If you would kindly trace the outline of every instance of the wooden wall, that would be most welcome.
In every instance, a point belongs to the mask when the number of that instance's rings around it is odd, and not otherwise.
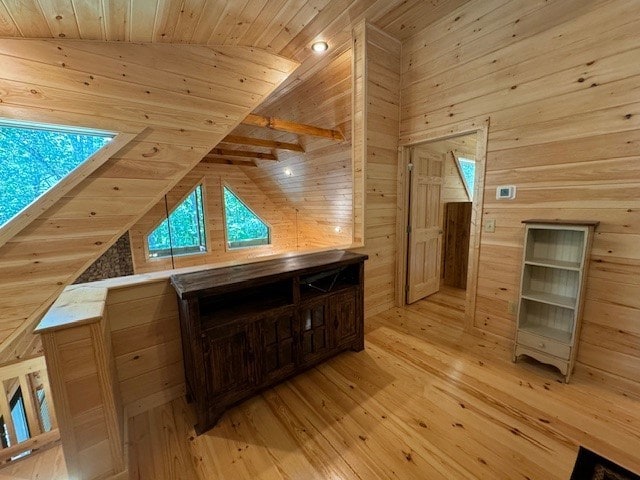
[[[241,125],[234,129],[233,135],[255,137],[302,144],[305,153],[277,150],[278,162],[256,160],[257,166],[223,165],[200,163],[168,194],[169,211],[191,189],[204,178],[210,252],[203,255],[192,255],[174,258],[175,267],[198,265],[289,252],[348,245],[352,243],[352,227],[351,114],[351,51],[346,51],[330,62],[314,77],[299,84],[287,94],[260,107],[257,113],[333,129],[337,128],[345,133],[346,139],[341,142],[310,136],[301,136]],[[229,251],[225,250],[220,185],[224,182],[231,186],[272,228],[272,245]],[[171,259],[147,259],[145,252],[146,235],[165,213],[164,199],[161,201],[131,229],[132,247],[136,273],[161,270],[171,268]],[[222,142],[219,146],[226,149],[247,149],[269,153],[273,150],[257,147],[243,147]],[[285,174],[286,168],[292,172],[291,177]]]
[[[64,445],[65,463],[70,478],[96,479],[111,478],[127,469],[123,444],[125,433],[124,418],[111,347],[110,333],[107,319],[94,320],[70,327],[64,330],[42,332],[42,338],[55,406],[62,441]],[[101,305],[96,309],[100,311],[106,296],[106,289],[93,289],[80,286],[68,293],[69,303],[84,297],[84,305],[80,302],[76,306],[78,312],[88,305]]]
[[[70,283],[116,240],[223,137],[287,77],[297,64],[281,57],[250,48],[105,43],[80,41],[3,39],[0,43],[0,117],[113,130],[141,132],[135,139],[17,235],[0,247],[0,360],[18,356],[25,351],[33,337],[25,334],[66,285]]]
[[[472,0],[403,43],[401,141],[408,144],[423,131],[490,116],[483,219],[496,219],[496,232],[482,234],[475,325],[482,330],[510,339],[514,336],[515,317],[508,313],[508,302],[517,300],[523,239],[521,220],[528,218],[558,218],[600,220],[592,250],[578,362],[584,370],[598,377],[617,376],[636,381],[640,372],[640,219],[638,212],[640,119],[637,86],[640,81],[640,4],[633,0],[556,0]],[[517,199],[510,201],[495,201],[495,187],[505,184],[517,185]]]
[[[116,374],[123,405],[128,415],[132,416],[154,405],[160,405],[185,393],[178,309],[175,291],[166,278],[158,281],[127,286],[117,289],[110,289],[106,301],[106,309],[111,333],[112,351],[115,358]]]
[[[345,140],[341,142],[310,136],[300,136],[240,126],[233,133],[239,135],[260,136],[287,142],[299,142],[305,149],[304,154],[281,150],[277,152],[278,162],[260,162],[258,168],[240,167],[243,171],[272,202],[279,209],[291,212],[290,217],[297,225],[296,245],[298,249],[329,247],[335,245],[348,245],[352,243],[352,217],[351,124],[351,52],[349,49],[330,62],[313,77],[301,83],[284,96],[262,106],[257,110],[261,114],[332,129],[338,129],[344,134]],[[286,169],[291,170],[291,177],[285,174]]]
[[[400,42],[374,27],[363,23],[354,28],[356,79],[354,85],[355,111],[362,116],[362,146],[354,151],[354,156],[362,156],[355,159],[362,171],[364,195],[362,208],[364,212],[364,248],[357,250],[370,256],[365,265],[365,314],[369,316],[393,307],[395,298],[397,180],[399,105],[399,81]]]
[[[246,169],[231,165],[222,165],[199,163],[167,194],[167,205],[170,212],[196,185],[201,183],[203,187],[207,237],[207,253],[173,257],[173,265],[170,257],[149,259],[147,252],[147,236],[166,216],[166,208],[164,198],[159,202],[132,227],[130,231],[135,272],[140,273],[240,259],[244,259],[296,250],[296,237],[295,214],[292,208],[285,205],[276,206],[272,200],[249,179],[245,173]],[[270,227],[271,245],[227,250],[225,238],[222,193],[222,185],[227,185]]]

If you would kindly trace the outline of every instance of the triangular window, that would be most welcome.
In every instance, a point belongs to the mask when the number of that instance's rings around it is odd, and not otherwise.
[[[197,185],[191,193],[176,207],[172,210],[168,217],[163,220],[158,227],[147,236],[148,254],[150,258],[184,255],[206,252],[206,227],[204,214],[202,185]]]
[[[460,176],[464,184],[469,200],[472,202],[473,198],[475,175],[475,168],[476,164],[475,160],[470,159],[456,155],[454,155]]]
[[[240,200],[238,196],[225,186],[223,187],[224,197],[225,220],[227,244],[228,248],[232,249],[270,244],[270,230],[267,224],[261,219]]]
[[[38,125],[9,121],[0,121],[0,176],[2,180],[0,191],[0,226],[5,225],[26,208],[53,188],[114,138],[114,133],[55,126]]]

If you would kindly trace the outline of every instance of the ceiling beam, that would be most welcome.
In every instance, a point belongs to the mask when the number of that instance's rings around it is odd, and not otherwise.
[[[344,141],[344,136],[340,131],[336,130],[326,129],[310,125],[303,124],[281,119],[273,117],[266,117],[253,114],[249,114],[241,123],[245,125],[249,125],[303,135],[308,135],[321,137],[339,141]]]
[[[247,167],[256,167],[258,166],[256,162],[249,159],[245,160],[233,159],[220,158],[204,157],[201,162],[204,163],[210,164],[231,165]]]
[[[283,142],[271,140],[257,138],[232,135],[227,135],[220,143],[227,143],[262,147],[285,150],[304,153],[304,149],[300,144]]]
[[[212,156],[229,156],[236,157],[253,158],[265,160],[269,160],[278,161],[277,157],[273,154],[260,152],[251,151],[235,150],[218,148],[214,148],[204,157],[206,158]]]

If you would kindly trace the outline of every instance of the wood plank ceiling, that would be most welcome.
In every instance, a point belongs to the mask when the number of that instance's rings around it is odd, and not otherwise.
[[[0,37],[59,38],[109,41],[252,46],[285,56],[303,64],[281,87],[272,98],[276,98],[317,71],[328,56],[334,58],[350,47],[352,25],[364,18],[402,41],[469,0],[181,0],[59,0],[53,1],[31,0],[0,0]],[[331,46],[329,56],[316,55],[308,48],[312,42],[323,39]]]

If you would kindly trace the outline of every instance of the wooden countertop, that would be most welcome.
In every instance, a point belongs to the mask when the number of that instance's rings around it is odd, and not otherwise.
[[[90,323],[100,320],[103,316],[108,289],[102,286],[92,286],[88,284],[80,284],[67,287],[56,301],[52,307],[43,318],[35,330],[35,333],[43,333],[49,331]]]
[[[366,260],[368,256],[347,251],[339,250],[330,251],[289,257],[227,267],[175,275],[170,278],[172,284],[182,299],[206,294],[216,291],[222,292],[233,290],[234,285],[253,286],[272,281],[278,277],[287,278],[297,275],[306,275],[333,267],[335,268],[360,262]]]

